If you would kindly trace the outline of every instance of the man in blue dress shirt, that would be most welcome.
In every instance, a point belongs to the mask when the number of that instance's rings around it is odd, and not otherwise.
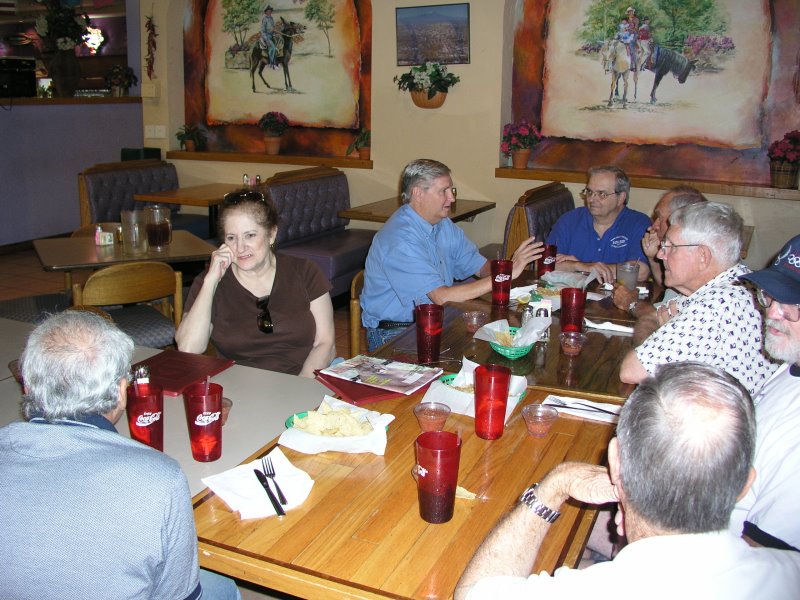
[[[630,182],[625,172],[613,165],[589,168],[587,186],[580,192],[586,206],[577,208],[565,214],[557,221],[547,239],[547,244],[556,244],[558,253],[556,259],[558,271],[588,271],[595,269],[601,282],[613,282],[616,277],[616,264],[637,260],[639,264],[639,280],[645,280],[649,274],[648,261],[642,250],[640,242],[650,225],[650,218],[643,213],[627,208],[630,188]]]
[[[448,167],[437,161],[418,158],[405,167],[401,180],[403,206],[396,211],[374,238],[366,262],[364,289],[361,295],[362,321],[367,330],[368,347],[371,351],[398,334],[413,322],[413,311],[416,304],[455,302],[473,299],[491,291],[490,262],[481,255],[476,246],[449,217],[456,191]],[[512,278],[518,277],[525,266],[542,255],[542,243],[528,237],[514,252]],[[457,283],[474,276],[472,281]]]

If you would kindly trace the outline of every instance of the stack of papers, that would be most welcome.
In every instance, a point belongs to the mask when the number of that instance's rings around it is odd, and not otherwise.
[[[326,375],[353,382],[360,383],[406,395],[410,395],[435,379],[443,372],[441,368],[436,368],[367,356],[359,355],[325,369],[319,373]]]

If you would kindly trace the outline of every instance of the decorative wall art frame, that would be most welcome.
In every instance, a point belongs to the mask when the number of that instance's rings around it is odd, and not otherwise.
[[[421,65],[427,62],[437,62],[443,64],[470,64],[470,34],[469,3],[396,8],[397,66]]]
[[[514,55],[511,102],[514,122],[526,118],[542,130],[544,138],[535,148],[528,168],[574,181],[592,165],[616,164],[633,177],[740,185],[769,185],[768,143],[800,125],[800,5],[794,0],[762,0],[744,3],[733,0],[718,0],[708,3],[674,0],[520,0],[514,27]],[[624,76],[605,71],[600,56],[613,54],[615,37],[630,42],[629,31],[640,31],[649,16],[650,60],[639,43],[634,54],[641,62],[636,70],[627,71],[628,91],[624,102]],[[628,7],[633,7],[635,20],[622,21]],[[619,97],[615,95],[612,78],[619,80]],[[654,89],[659,71],[664,74]],[[677,10],[666,13],[666,4]]]
[[[184,20],[184,73],[186,122],[202,124],[208,131],[208,150],[212,152],[259,153],[264,151],[263,132],[255,125],[262,115],[273,110],[284,113],[292,125],[282,137],[281,153],[302,156],[344,156],[346,148],[360,129],[370,129],[371,101],[371,41],[372,19],[371,0],[308,0],[302,3],[285,0],[256,3],[245,0],[226,2],[222,0],[188,0]],[[285,43],[277,54],[273,69],[258,44],[267,4],[273,8],[271,16]]]

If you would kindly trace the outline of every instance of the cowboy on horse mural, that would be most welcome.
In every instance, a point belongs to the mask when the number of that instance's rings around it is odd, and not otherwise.
[[[268,55],[269,67],[273,69],[277,69],[276,59],[277,49],[274,37],[275,31],[275,24],[272,16],[273,7],[268,4],[264,11],[264,16],[261,23],[261,48],[267,50]]]

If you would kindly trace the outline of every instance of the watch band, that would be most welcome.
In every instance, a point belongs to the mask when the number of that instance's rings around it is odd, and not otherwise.
[[[632,316],[636,316],[635,313],[636,307],[638,303],[638,300],[634,300],[634,301],[630,303],[628,307],[628,311]]]
[[[547,522],[552,524],[560,517],[561,513],[548,507],[538,500],[536,493],[538,487],[538,483],[526,489],[520,497],[520,502],[526,505],[537,515]]]

